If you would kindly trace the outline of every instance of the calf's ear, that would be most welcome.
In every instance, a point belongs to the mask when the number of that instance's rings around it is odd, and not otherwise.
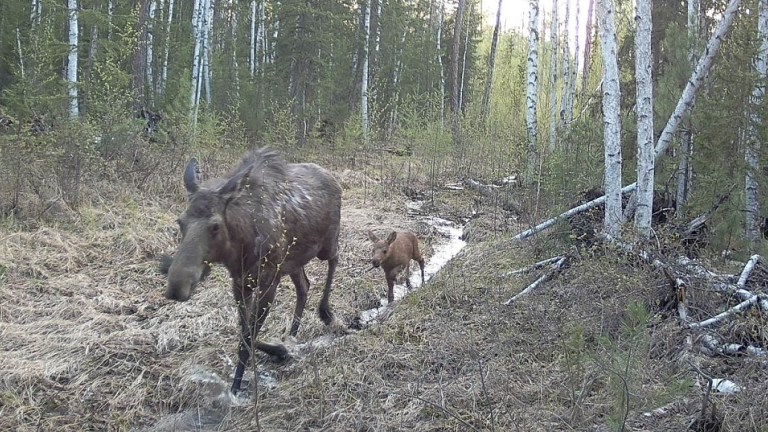
[[[388,244],[392,244],[396,239],[397,235],[397,232],[393,231],[392,231],[387,238],[387,240],[386,240]]]
[[[218,191],[219,194],[225,196],[231,200],[241,195],[245,189],[249,187],[250,167],[241,171],[240,171],[231,177]]]
[[[370,230],[368,230],[367,233],[368,237],[371,241],[375,243],[375,242],[379,241],[379,238]]]
[[[188,162],[183,177],[184,184],[187,191],[190,195],[196,192],[199,188],[199,184],[201,175],[199,167],[196,158],[192,157]]]

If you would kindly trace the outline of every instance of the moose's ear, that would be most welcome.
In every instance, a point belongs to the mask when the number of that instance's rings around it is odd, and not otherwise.
[[[379,241],[379,238],[370,230],[368,230],[367,233],[368,236],[371,241],[375,243]]]
[[[192,157],[187,164],[184,174],[183,179],[185,187],[189,194],[195,193],[199,188],[199,184],[201,175],[199,167],[196,158]]]
[[[387,238],[387,243],[391,245],[396,239],[397,235],[397,233],[396,231],[392,231]]]
[[[240,171],[233,176],[219,189],[218,193],[222,195],[229,195],[230,200],[238,196],[248,187],[249,183],[251,167],[249,167]]]

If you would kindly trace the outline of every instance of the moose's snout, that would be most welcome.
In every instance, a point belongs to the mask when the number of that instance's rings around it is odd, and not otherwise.
[[[179,271],[177,272],[172,272],[168,279],[168,283],[165,295],[166,299],[183,302],[188,300],[191,296],[193,289],[199,280],[201,275],[186,271]]]
[[[379,260],[375,259],[374,258],[371,262],[373,266],[373,267],[377,268],[380,267],[381,263]]]

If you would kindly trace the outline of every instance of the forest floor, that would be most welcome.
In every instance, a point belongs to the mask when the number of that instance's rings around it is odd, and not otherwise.
[[[731,379],[742,387],[736,394],[712,392],[709,397],[725,431],[768,431],[768,378],[763,357],[708,358],[692,351],[673,311],[664,310],[670,287],[663,276],[649,266],[609,253],[583,253],[556,277],[508,306],[503,305],[547,269],[509,277],[502,274],[569,250],[567,225],[559,225],[534,240],[513,243],[509,237],[525,228],[518,218],[479,199],[477,192],[441,187],[461,179],[428,180],[423,166],[405,167],[402,157],[387,156],[388,167],[398,167],[396,181],[367,166],[333,169],[343,188],[341,255],[330,303],[337,316],[347,324],[386,295],[382,270],[370,270],[368,228],[382,235],[391,229],[417,231],[428,261],[442,238],[420,216],[408,214],[403,186],[422,196],[427,212],[461,225],[470,220],[466,247],[428,282],[393,304],[384,318],[359,330],[340,332],[324,327],[316,313],[327,265],[316,260],[309,264],[310,296],[299,333],[289,344],[295,358],[278,365],[259,352],[255,356],[258,379],[248,374],[250,399],[220,398],[231,383],[239,332],[228,276],[218,266],[187,303],[175,303],[164,299],[164,278],[157,272],[157,256],[173,252],[177,239],[175,220],[185,205],[180,181],[164,195],[102,187],[65,223],[48,222],[23,227],[9,220],[0,230],[0,430],[34,431],[117,430],[155,431],[188,430],[342,431],[435,430],[532,431],[678,431],[687,429],[700,414],[707,381],[692,373],[688,363],[693,357],[711,376]],[[260,337],[267,341],[286,340],[295,294],[286,277]],[[743,319],[765,328],[765,318],[749,311]],[[725,302],[711,305],[712,310],[724,310]],[[511,196],[524,192],[508,185]]]

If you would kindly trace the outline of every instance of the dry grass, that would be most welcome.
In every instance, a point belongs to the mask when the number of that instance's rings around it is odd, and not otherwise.
[[[234,405],[214,397],[230,385],[239,333],[227,275],[218,267],[188,303],[173,303],[163,299],[163,278],[156,272],[156,256],[173,251],[177,236],[174,220],[184,204],[180,186],[170,186],[161,197],[103,184],[93,190],[87,203],[66,225],[44,224],[29,230],[7,222],[0,232],[0,350],[0,430],[193,430],[195,420],[204,419],[205,430],[254,430],[258,421],[263,430],[333,430],[496,431],[609,430],[623,414],[622,394],[631,393],[626,425],[630,430],[682,431],[698,412],[702,390],[690,386],[690,375],[681,358],[683,332],[655,301],[667,290],[663,277],[643,266],[603,256],[574,261],[560,276],[507,308],[501,304],[536,278],[536,274],[502,278],[497,275],[552,255],[560,243],[542,238],[530,244],[511,244],[503,233],[520,229],[515,217],[479,205],[469,192],[440,191],[428,202],[429,210],[452,219],[481,212],[471,223],[474,231],[469,245],[429,283],[397,303],[386,320],[342,337],[323,326],[315,313],[326,271],[325,263],[314,261],[307,267],[312,289],[298,338],[289,342],[297,356],[286,364],[276,364],[257,353],[258,399]],[[337,167],[335,174],[344,187],[340,260],[330,304],[346,323],[384,296],[386,285],[380,271],[369,270],[370,245],[365,230],[411,229],[419,233],[428,258],[432,252],[433,232],[405,211],[404,185],[423,193],[433,181],[422,174],[409,176],[401,158],[358,160],[355,169]],[[766,430],[766,371],[753,358],[704,359],[701,366],[711,374],[735,379],[745,390],[736,396],[714,396],[719,412],[725,413],[724,430]],[[261,336],[265,340],[285,340],[296,295],[287,277]],[[766,323],[757,315],[735,319],[729,331],[744,338]],[[674,413],[646,419],[640,413],[676,400]],[[631,304],[641,300],[650,312],[639,331]],[[703,295],[696,313],[707,314],[721,307]],[[211,174],[223,172],[228,164],[222,159],[208,161]]]

